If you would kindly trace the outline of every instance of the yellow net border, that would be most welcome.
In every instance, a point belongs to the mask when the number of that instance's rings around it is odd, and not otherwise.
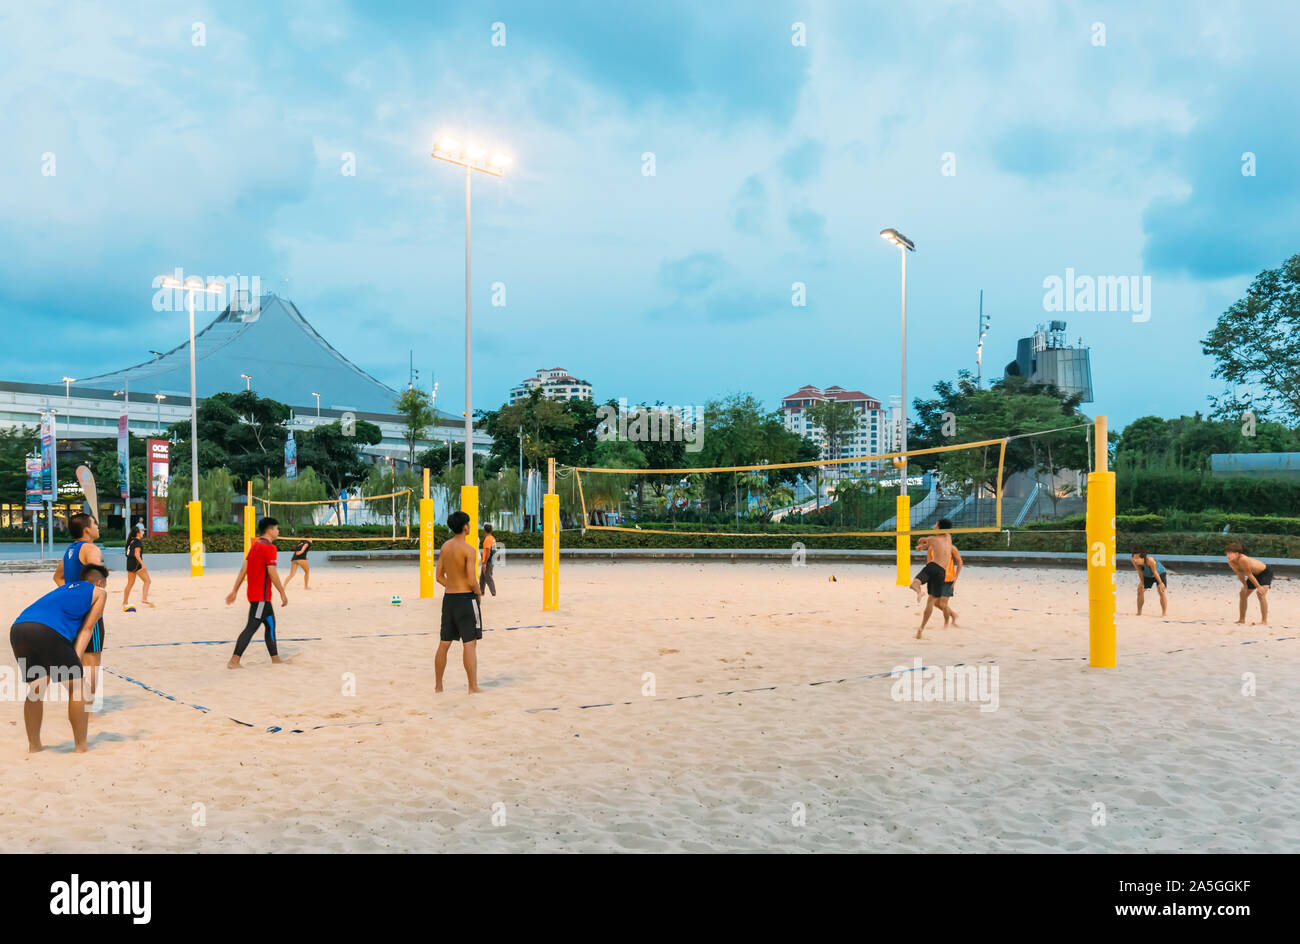
[[[914,450],[809,462],[776,463],[726,467],[651,469],[634,469],[587,467],[570,467],[576,472],[633,475],[664,474],[696,474],[800,468],[818,468],[826,466],[923,455],[994,446],[999,446],[994,525],[948,529],[944,533],[991,533],[1001,531],[1003,476],[1007,443],[1014,437],[1000,438]],[[670,535],[769,538],[773,536],[788,537],[895,537],[901,534],[922,535],[938,533],[937,529],[926,529],[826,532],[759,531],[753,532],[700,531],[657,529],[589,524],[580,474],[576,476],[583,520],[583,530]]]
[[[402,497],[406,498],[404,535],[395,537],[391,536],[357,537],[337,537],[317,532],[309,535],[313,540],[356,543],[361,542],[380,542],[409,541],[418,540],[411,535],[410,516],[410,503],[411,489],[403,489],[396,492],[339,499],[328,499],[304,501],[277,501],[254,495],[253,500],[260,503],[267,513],[272,505],[293,506],[324,505],[334,506],[341,504],[376,501],[386,499]],[[293,541],[300,540],[300,536],[295,537],[282,537],[280,541]],[[330,525],[312,525],[313,530],[334,527]]]

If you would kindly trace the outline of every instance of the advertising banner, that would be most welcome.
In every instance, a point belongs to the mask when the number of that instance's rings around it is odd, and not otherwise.
[[[289,430],[287,440],[285,446],[285,478],[288,480],[294,480],[297,476],[297,466],[296,445],[293,430]]]
[[[57,456],[55,418],[54,413],[43,413],[41,421],[41,491],[43,499],[47,501],[57,501]]]
[[[118,423],[117,455],[118,459],[119,492],[123,503],[127,503],[129,499],[129,445],[128,418],[124,408],[123,412],[119,418]]]
[[[149,439],[147,445],[149,485],[148,494],[148,532],[151,537],[168,533],[167,499],[169,478],[169,444],[167,440]]]
[[[43,465],[41,457],[29,456],[26,460],[26,500],[25,509],[29,511],[40,511],[43,507],[42,483]]]

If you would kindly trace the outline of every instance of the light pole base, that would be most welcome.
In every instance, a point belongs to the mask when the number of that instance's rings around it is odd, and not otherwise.
[[[203,541],[201,501],[192,501],[187,504],[189,520],[189,532],[191,567],[190,572],[191,577],[198,577],[204,575],[205,551]]]
[[[910,496],[901,495],[896,497],[896,552],[897,570],[896,581],[898,586],[909,586],[912,579],[910,573]]]

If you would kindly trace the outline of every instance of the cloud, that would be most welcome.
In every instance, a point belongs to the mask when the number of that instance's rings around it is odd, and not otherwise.
[[[790,211],[787,217],[787,224],[792,232],[806,243],[815,246],[824,242],[825,236],[825,216],[809,208],[798,208]]]
[[[1300,249],[1300,173],[1300,125],[1276,111],[1273,102],[1259,96],[1259,85],[1283,80],[1279,75],[1270,76],[1278,67],[1261,64],[1262,73],[1224,92],[1223,100],[1208,108],[1171,158],[1185,181],[1186,192],[1162,195],[1151,202],[1141,220],[1146,238],[1144,262],[1153,271],[1182,272],[1204,280],[1236,275],[1252,275],[1277,265]],[[1254,176],[1243,175],[1247,151],[1254,156]]]
[[[737,232],[753,235],[761,233],[765,225],[768,207],[768,195],[760,178],[756,175],[749,175],[742,184],[732,202],[732,225]]]
[[[803,184],[817,178],[820,174],[825,146],[819,141],[807,137],[797,145],[785,151],[780,160],[779,165],[783,175],[790,183]]]
[[[1085,138],[1076,133],[1072,136],[1064,135],[1040,124],[1020,123],[999,133],[993,143],[992,156],[998,167],[1005,172],[1031,177],[1036,177],[1059,173],[1070,168],[1075,163],[1075,148],[1085,143]]]
[[[666,260],[660,265],[659,278],[662,285],[679,295],[696,295],[708,290],[721,278],[725,270],[725,265],[720,253],[695,252],[676,260]]]

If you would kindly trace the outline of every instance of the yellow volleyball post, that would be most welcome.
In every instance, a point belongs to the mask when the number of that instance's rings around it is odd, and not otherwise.
[[[435,558],[434,503],[430,496],[430,472],[426,467],[423,471],[423,496],[419,503],[420,555],[419,578],[419,598],[433,598],[435,587]]]
[[[558,496],[555,492],[555,461],[552,457],[548,462],[548,483],[547,492],[543,497],[543,611],[558,610],[558,560],[559,538],[559,513]]]
[[[244,510],[243,533],[243,551],[246,558],[255,538],[255,527],[256,515],[252,493],[252,483],[251,478],[247,484],[246,506]]]
[[[475,575],[479,572],[478,550],[479,546],[479,515],[478,486],[461,486],[461,510],[469,515],[469,532],[467,536],[467,542],[472,546],[475,557]]]
[[[896,499],[896,547],[897,569],[896,582],[898,586],[909,586],[912,580],[910,573],[911,550],[910,543],[910,496],[900,494]],[[905,466],[902,474],[906,475]]]
[[[1114,472],[1108,471],[1107,418],[1099,415],[1095,421],[1095,471],[1088,475],[1086,530],[1089,610],[1089,666],[1094,667],[1117,667],[1115,532],[1116,481]]]
[[[204,552],[201,511],[201,501],[192,501],[187,503],[189,522],[189,530],[191,565],[191,577],[203,576],[204,560]]]

